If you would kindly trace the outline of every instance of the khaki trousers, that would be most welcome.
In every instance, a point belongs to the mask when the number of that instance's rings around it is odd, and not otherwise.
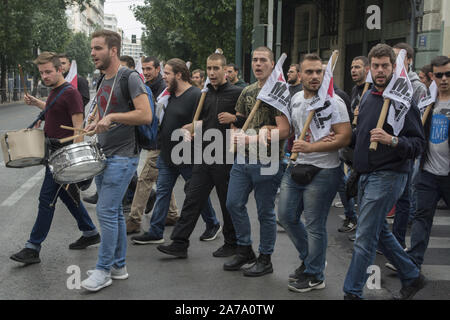
[[[131,211],[129,215],[129,218],[137,223],[141,223],[143,214],[153,186],[157,179],[158,175],[158,170],[156,166],[156,162],[159,156],[160,150],[149,150],[148,155],[143,168],[138,178],[136,189],[131,207]],[[178,215],[178,211],[176,201],[173,193],[172,192],[168,216],[168,218],[175,219]]]

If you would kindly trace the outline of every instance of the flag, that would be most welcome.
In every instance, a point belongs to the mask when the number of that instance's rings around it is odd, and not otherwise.
[[[170,96],[170,93],[166,87],[163,92],[157,97],[156,116],[157,116],[159,120],[159,124],[161,124],[164,116],[165,110],[168,104]]]
[[[264,85],[258,94],[257,99],[262,101],[281,111],[285,115],[286,115],[290,124],[291,120],[290,103],[291,98],[289,89],[288,85],[285,80],[282,67],[287,56],[284,52],[279,59],[274,69]]]
[[[371,75],[371,71],[369,71],[367,75],[366,80],[365,82],[368,83],[373,84],[373,80]]]
[[[318,91],[317,95],[312,100],[307,109],[307,111],[315,111],[313,119],[311,123],[310,129],[315,141],[317,141],[326,136],[330,133],[332,122],[339,121],[340,117],[337,111],[337,103],[334,90],[333,69],[334,68],[332,60],[333,57],[330,57],[323,79],[321,86]]]
[[[145,78],[143,73],[142,62],[142,57],[140,57],[137,62],[136,65],[135,69],[139,74],[141,78],[144,82],[145,84]]]
[[[74,88],[78,89],[78,84],[77,69],[77,65],[76,60],[72,60],[70,69],[66,77],[65,76],[65,81],[69,82]]]
[[[390,82],[382,94],[385,99],[391,99],[391,103],[388,114],[387,123],[392,126],[394,135],[398,135],[402,129],[404,124],[406,114],[409,110],[413,94],[413,88],[409,78],[404,64],[404,60],[406,56],[406,50],[402,49],[397,56],[396,65],[396,69]]]
[[[427,92],[425,96],[421,98],[420,103],[419,101],[418,107],[421,113],[422,116],[426,108],[433,103],[435,103],[436,99],[437,99],[438,89],[435,81],[433,81],[429,88],[428,87]]]
[[[203,89],[200,91],[203,93],[207,93],[209,89],[208,89],[207,85],[210,84],[210,80],[208,76],[206,80],[207,81],[205,81]]]

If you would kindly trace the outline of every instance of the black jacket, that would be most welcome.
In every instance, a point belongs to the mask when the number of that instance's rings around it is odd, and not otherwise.
[[[409,172],[409,159],[416,159],[424,150],[426,141],[425,139],[419,111],[414,101],[405,117],[405,121],[404,126],[398,136],[399,142],[395,148],[379,143],[376,152],[369,151],[370,141],[370,131],[376,127],[381,111],[384,100],[382,93],[373,88],[364,95],[361,102],[357,126],[353,133],[352,139],[352,143],[355,147],[354,154],[354,169],[358,172],[363,173],[367,173],[384,170],[390,170],[400,172]],[[393,128],[385,121],[383,128],[388,134],[393,135]]]
[[[153,83],[148,82],[144,83],[151,89],[154,99],[156,100],[166,87],[166,85],[160,73],[156,79]]]

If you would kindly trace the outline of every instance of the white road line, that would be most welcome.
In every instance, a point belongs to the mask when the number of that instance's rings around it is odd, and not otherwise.
[[[439,249],[446,249],[450,248],[450,238],[446,237],[430,237],[429,241],[428,248]],[[407,244],[410,244],[411,243],[411,239],[410,237],[406,237],[405,240]]]
[[[32,177],[28,180],[18,189],[5,200],[0,204],[0,206],[11,207],[17,203],[31,188],[33,188],[36,183],[41,180],[45,173],[45,169],[46,168],[42,169]]]

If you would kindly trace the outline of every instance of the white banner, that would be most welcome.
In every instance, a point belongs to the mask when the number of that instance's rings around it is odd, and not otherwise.
[[[316,110],[310,126],[310,129],[315,141],[317,141],[326,136],[330,133],[333,116],[339,117],[339,113],[335,112],[337,109],[337,103],[335,97],[333,75],[332,57],[330,57],[323,79],[321,86],[316,96],[315,96],[306,111]]]
[[[163,92],[157,97],[156,114],[159,120],[159,124],[161,124],[165,113],[165,110],[169,102],[170,94],[166,87]]]
[[[390,82],[383,93],[383,97],[391,99],[391,103],[387,120],[387,123],[391,125],[396,136],[399,134],[403,127],[406,114],[409,110],[413,94],[413,88],[409,78],[404,64],[404,60],[406,56],[406,50],[402,49],[397,56],[396,65],[396,69]]]
[[[438,91],[438,89],[435,81],[434,80],[428,89],[427,88],[427,93],[420,101],[418,105],[418,107],[422,115],[427,107],[432,104],[436,102]]]
[[[207,86],[209,83],[210,85],[210,80],[208,76],[206,80],[207,81],[205,81],[203,89],[200,91],[203,93],[207,93],[209,90]]]
[[[139,74],[141,78],[144,82],[145,84],[145,78],[143,73],[142,62],[142,57],[140,57],[137,62],[136,65],[135,69]]]
[[[262,101],[274,107],[283,113],[288,119],[291,123],[290,101],[291,99],[290,94],[289,87],[285,80],[282,67],[287,55],[283,53],[277,63],[273,71],[258,95],[257,99]]]
[[[370,69],[367,75],[365,83],[366,81],[366,83],[370,83],[373,84],[373,80],[372,77]]]

